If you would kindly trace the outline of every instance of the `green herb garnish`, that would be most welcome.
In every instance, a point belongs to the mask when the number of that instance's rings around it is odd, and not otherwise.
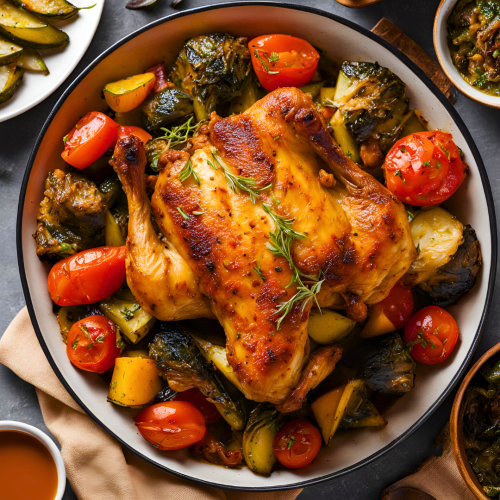
[[[260,264],[257,260],[256,266],[252,267],[253,270],[259,275],[262,280],[262,281],[266,281],[266,279],[264,275],[261,270],[260,265]]]
[[[178,177],[181,182],[183,182],[192,175],[196,183],[200,186],[200,181],[195,171],[194,171],[191,159],[188,159],[188,160],[182,170],[179,172]]]
[[[131,309],[126,308],[128,307],[123,307],[120,311],[126,321],[130,321],[134,316],[134,313],[140,310],[140,305],[136,303],[133,307],[135,308]]]
[[[181,207],[177,207],[177,211],[180,213],[184,220],[188,220],[189,218],[187,214],[183,211]]]
[[[257,49],[255,49],[254,54],[254,55],[262,64],[265,71],[269,74],[277,74],[280,72],[278,71],[271,71],[269,68],[268,64],[261,58]],[[271,58],[268,59],[271,61]]]

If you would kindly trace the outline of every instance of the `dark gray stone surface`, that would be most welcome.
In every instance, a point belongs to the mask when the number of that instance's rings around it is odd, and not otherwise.
[[[21,182],[31,149],[46,118],[64,89],[101,52],[119,39],[146,24],[175,11],[170,6],[170,0],[159,0],[155,6],[142,11],[131,11],[124,8],[125,0],[107,0],[98,30],[85,56],[73,73],[56,92],[42,103],[24,114],[0,125],[0,234],[4,234],[0,241],[0,295],[3,313],[0,317],[0,332],[4,331],[12,319],[25,303],[18,274],[15,241],[16,212]],[[379,497],[384,488],[413,470],[432,453],[432,444],[449,417],[453,396],[452,394],[432,416],[407,440],[373,463],[341,478],[308,488],[300,496],[301,500],[341,498],[361,500],[372,500]],[[433,19],[439,0],[387,0],[367,8],[352,10],[339,5],[333,0],[290,0],[290,3],[308,5],[329,11],[354,21],[370,29],[383,17],[389,18],[433,56],[432,35]],[[500,111],[483,107],[458,94],[455,106],[469,128],[486,164],[496,202],[500,202],[500,174],[497,164]],[[33,387],[25,383],[4,367],[0,365],[0,420],[12,419],[29,423],[46,431]],[[500,319],[500,306],[494,301],[476,357],[500,340],[497,326]],[[217,1],[185,0],[180,6],[183,10]],[[64,500],[77,498],[68,486]]]

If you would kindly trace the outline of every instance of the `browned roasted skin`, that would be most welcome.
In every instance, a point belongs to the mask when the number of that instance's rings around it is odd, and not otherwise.
[[[117,142],[111,163],[120,179],[127,197],[129,209],[129,227],[127,241],[126,274],[129,287],[143,310],[161,320],[168,321],[204,317],[214,317],[208,300],[200,292],[197,281],[190,268],[178,254],[159,239],[152,224],[150,202],[146,192],[146,179],[144,173],[146,162],[144,147],[139,139],[132,135]]]
[[[308,392],[318,386],[334,369],[337,363],[340,359],[342,355],[342,347],[335,345],[321,347],[312,353],[306,366],[303,371],[301,378],[297,386],[289,397],[281,404],[275,407],[282,413],[286,413],[298,410],[301,408]]]
[[[295,284],[287,288],[292,276],[287,260],[268,251],[269,233],[275,230],[274,221],[263,211],[262,202],[269,204],[275,213],[294,220],[293,229],[305,234],[306,238],[293,241],[292,248],[293,260],[302,272],[326,279],[318,300],[325,307],[346,307],[348,314],[360,322],[366,315],[366,304],[380,301],[409,267],[415,255],[405,208],[382,185],[342,154],[329,135],[309,96],[294,88],[275,90],[242,114],[223,119],[213,113],[209,126],[209,139],[200,140],[192,156],[182,151],[166,151],[159,160],[160,172],[152,202],[155,218],[163,233],[197,277],[201,292],[209,298],[213,310],[226,332],[228,361],[234,370],[248,399],[282,404],[296,387],[308,356],[307,327],[310,304],[296,304],[277,330],[276,325],[278,305],[289,300],[296,292]],[[255,179],[258,189],[272,183],[272,188],[264,191],[254,205],[246,192],[234,192],[228,185],[222,168],[213,169],[210,164],[217,166],[212,153],[213,148],[217,151],[227,169],[234,174]],[[181,183],[178,176],[189,158],[200,181],[199,187],[192,176]],[[325,188],[318,177],[321,168],[333,173],[336,181],[332,189]],[[264,281],[254,269],[259,264]]]

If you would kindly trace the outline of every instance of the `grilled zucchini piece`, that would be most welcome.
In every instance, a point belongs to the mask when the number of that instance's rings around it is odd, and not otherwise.
[[[0,103],[5,102],[11,98],[16,91],[20,84],[24,73],[24,69],[16,67],[16,62],[8,65],[0,66]]]
[[[152,328],[156,319],[141,309],[139,304],[125,300],[111,297],[100,302],[99,307],[100,311],[118,327],[123,335],[125,335],[129,341],[135,344],[145,336]]]
[[[19,58],[23,52],[23,48],[13,42],[0,37],[0,65],[4,65],[18,62]]]
[[[49,71],[41,55],[37,50],[27,47],[23,51],[20,58],[17,62],[17,65],[22,68],[25,69],[38,72],[42,72],[46,75],[48,75]]]
[[[70,3],[65,0],[11,0],[15,5],[33,13],[36,14],[55,19],[67,19],[77,14],[79,8]]]
[[[30,13],[11,4],[5,0],[0,0],[0,34],[20,45],[40,49],[58,47],[64,45],[69,42],[69,38],[66,33],[52,26]]]

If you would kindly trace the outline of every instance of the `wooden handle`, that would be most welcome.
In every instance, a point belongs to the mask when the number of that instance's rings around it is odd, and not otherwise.
[[[449,100],[452,95],[452,84],[436,61],[429,56],[419,45],[404,33],[395,25],[386,18],[382,18],[371,31],[380,36],[400,50],[412,60],[432,80]]]

